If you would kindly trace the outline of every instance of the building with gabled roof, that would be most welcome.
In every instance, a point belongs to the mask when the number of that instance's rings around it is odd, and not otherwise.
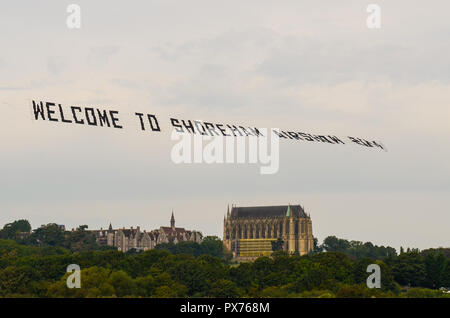
[[[312,233],[312,222],[310,217],[301,205],[288,205],[274,206],[264,206],[242,207],[232,206],[231,211],[228,205],[226,216],[224,218],[224,231],[223,238],[224,244],[233,254],[234,258],[251,260],[261,256],[268,256],[272,254],[273,250],[273,243],[281,239],[283,242],[282,249],[292,254],[297,253],[302,256],[313,250],[314,240]]]
[[[96,236],[97,243],[101,245],[114,246],[120,251],[126,252],[131,249],[140,250],[146,250],[153,249],[157,244],[166,243],[176,243],[184,241],[191,241],[199,243],[202,241],[202,232],[186,230],[184,228],[176,227],[174,215],[172,210],[172,215],[170,221],[170,227],[166,227],[162,226],[158,229],[149,232],[145,231],[141,231],[139,226],[135,228],[132,227],[128,229],[123,228],[119,229],[113,229],[111,222],[107,230],[102,229],[93,231]]]

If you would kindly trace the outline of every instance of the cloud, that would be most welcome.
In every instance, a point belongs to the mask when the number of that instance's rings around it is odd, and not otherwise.
[[[107,64],[111,58],[113,56],[117,55],[120,50],[120,46],[116,45],[104,45],[102,46],[98,46],[90,48],[89,53],[87,59],[89,65],[94,66],[103,66]]]
[[[258,58],[257,52],[262,52],[274,42],[279,36],[274,30],[264,27],[253,27],[241,30],[235,30],[231,29],[226,31],[220,32],[211,36],[193,40],[189,40],[176,44],[170,42],[161,44],[153,47],[153,50],[162,58],[170,61],[183,60],[201,59],[211,64],[224,63],[228,62],[242,64]]]
[[[390,40],[372,43],[365,38],[342,38],[338,41],[334,39],[327,41],[302,37],[290,36],[284,38],[276,48],[272,48],[268,57],[256,68],[256,72],[281,81],[286,85],[304,84],[308,83],[333,84],[351,81],[357,81],[368,82],[384,80],[406,83],[416,83],[430,81],[442,81],[447,83],[450,79],[450,46],[429,39],[425,37],[419,41],[412,39],[400,42]],[[433,58],[440,55],[439,59]]]
[[[47,66],[48,70],[51,74],[56,75],[60,74],[67,66],[67,62],[66,58],[59,56],[49,56],[47,60]]]

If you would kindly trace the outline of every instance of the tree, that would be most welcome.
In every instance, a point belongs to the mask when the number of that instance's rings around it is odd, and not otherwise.
[[[116,296],[121,297],[127,296],[131,296],[135,294],[135,288],[136,288],[134,280],[126,273],[124,271],[120,270],[120,271],[113,272],[109,277],[108,281],[114,288]]]
[[[203,269],[192,255],[179,254],[181,255],[175,255],[166,259],[163,263],[156,265],[165,271],[177,282],[184,285],[188,288],[188,295],[192,296],[197,293],[201,293],[206,291],[209,286],[209,283],[207,279],[207,272]]]
[[[242,293],[236,285],[235,283],[229,280],[225,279],[221,279],[214,282],[211,286],[211,288],[208,294],[208,296],[212,297],[229,298],[235,298],[239,297],[243,294]]]
[[[408,252],[401,254],[393,261],[392,268],[393,274],[395,279],[398,283],[402,285],[415,286],[423,286],[424,281],[426,276],[426,270],[424,260],[420,254],[416,252]]]
[[[348,286],[344,286],[339,289],[336,294],[336,297],[341,298],[366,298],[371,296],[369,291],[367,287],[360,285],[350,285]]]
[[[38,273],[29,266],[8,266],[0,271],[0,296],[12,296],[16,294],[19,295],[31,295],[35,294],[36,290],[35,289],[40,278]]]
[[[228,261],[232,258],[232,254],[226,250],[221,239],[216,236],[206,236],[200,244],[195,242],[187,241],[180,242],[176,244],[172,242],[168,243],[163,243],[156,245],[156,249],[161,250],[165,250],[173,254],[189,254],[195,256],[205,255],[209,255],[221,258]]]
[[[145,297],[149,297],[154,293],[156,288],[155,283],[155,281],[152,275],[148,275],[144,277],[138,277],[135,279],[136,293],[137,296]]]
[[[254,273],[252,269],[252,264],[247,262],[243,263],[242,263],[237,266],[230,268],[229,275],[232,281],[236,283],[238,287],[242,288],[247,291],[249,290],[254,282]]]
[[[155,248],[157,250],[163,250],[169,252],[171,254],[177,254],[177,252],[175,244],[172,242],[168,242],[170,243],[161,243],[156,245]]]
[[[274,251],[274,252],[283,250],[284,241],[280,238],[279,238],[275,241],[273,241],[271,242],[272,246],[272,251]]]
[[[100,297],[113,296],[116,292],[109,280],[110,270],[101,267],[93,266],[93,267],[82,269],[80,274],[81,276],[81,288],[77,288],[69,289],[66,284],[66,280],[71,273],[67,273],[58,281],[48,286],[47,292],[47,296],[52,297]]]
[[[369,274],[368,272],[367,274],[367,267],[374,262],[373,261],[373,260],[369,258],[363,258],[356,260],[353,267],[353,272],[354,282],[358,284],[364,284],[366,281]]]
[[[65,241],[64,232],[62,228],[58,224],[51,224],[45,225],[35,230],[31,237],[40,245],[63,246]]]
[[[424,258],[426,274],[425,286],[436,289],[442,286],[441,281],[441,276],[443,271],[446,264],[446,259],[442,252],[434,252],[426,254]]]
[[[174,246],[175,254],[190,254],[195,256],[199,256],[202,252],[200,244],[196,242],[188,241],[183,241],[173,245]]]
[[[319,246],[318,240],[315,236],[313,239],[314,239],[314,245],[312,253],[319,253],[323,252],[323,248],[324,249],[320,244]]]
[[[224,246],[222,240],[216,236],[208,236],[204,238],[200,244],[202,254],[206,254],[214,256],[221,258],[224,256]]]
[[[450,289],[450,258],[447,258],[446,262],[443,269],[441,273],[440,281],[442,286],[440,287],[445,287]]]
[[[334,280],[335,278],[325,264],[321,264],[321,262],[313,261],[308,258],[300,258],[296,263],[293,270],[293,276],[289,279],[293,282],[292,285],[292,291],[297,292],[301,292],[307,290],[327,288],[332,288],[336,284]]]
[[[161,273],[153,276],[154,284],[154,290],[151,295],[151,297],[186,297],[188,292],[188,288],[184,285],[177,282],[172,279],[168,273]]]
[[[270,286],[265,288],[260,292],[259,293],[258,297],[267,298],[284,298],[289,297],[290,293],[289,290],[283,287],[275,286]]]
[[[168,286],[164,285],[163,286],[157,287],[152,297],[159,298],[171,298],[178,297],[177,294],[178,294],[177,291]]]
[[[393,272],[390,266],[388,266],[385,262],[381,260],[377,260],[375,263],[380,266],[381,276],[381,290],[384,291],[391,291],[395,293],[399,292],[399,287],[397,283],[395,281]]]
[[[65,235],[65,244],[71,251],[76,252],[95,250],[100,247],[96,242],[96,238],[94,233],[85,230],[89,227],[86,225],[80,225],[75,231],[69,232]]]
[[[374,245],[372,242],[350,241],[344,239],[340,239],[334,236],[328,236],[324,241],[322,248],[329,252],[342,252],[354,257],[360,258],[383,259],[396,256],[397,254],[395,249],[391,247],[380,246]]]
[[[265,287],[274,285],[273,281],[272,276],[271,277],[274,261],[270,258],[265,256],[257,259],[253,262],[252,267],[256,283],[257,283],[260,288],[265,288]]]
[[[322,253],[313,255],[309,258],[314,262],[318,262],[320,265],[324,266],[330,277],[337,281],[347,283],[352,283],[353,281],[352,271],[353,263],[352,259],[344,253],[337,252]]]
[[[335,251],[336,252],[340,251],[341,252],[345,251],[350,247],[350,243],[346,240],[337,238],[336,236],[329,236],[324,239],[323,244],[324,245],[322,245],[325,250],[331,252]]]
[[[22,238],[18,235],[21,233],[30,233],[31,231],[31,226],[29,222],[27,220],[21,219],[22,220],[17,220],[11,223],[5,224],[2,230],[0,230],[0,238],[3,239],[21,240]]]

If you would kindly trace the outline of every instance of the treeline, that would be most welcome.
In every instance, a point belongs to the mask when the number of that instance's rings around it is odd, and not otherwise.
[[[20,235],[14,240],[0,240],[0,296],[7,297],[450,297],[438,288],[450,286],[450,264],[449,249],[409,250],[398,255],[389,249],[366,244],[348,244],[334,237],[326,238],[321,246],[316,243],[315,252],[305,256],[289,255],[281,251],[275,252],[272,257],[262,257],[253,262],[231,263],[229,252],[225,251],[221,240],[216,237],[206,237],[202,243],[185,242],[177,244],[161,244],[155,249],[143,252],[131,251],[124,253],[114,250],[101,250],[97,247],[91,250],[72,250],[72,241],[63,241],[68,247],[59,246],[51,236],[40,236],[38,241],[31,244]],[[367,289],[367,265],[377,263],[381,269],[381,289]],[[68,264],[78,264],[81,269],[81,289],[69,289],[66,285]]]
[[[172,243],[163,243],[156,245],[155,249],[159,250],[163,250],[167,251],[172,254],[185,254],[192,255],[196,257],[203,255],[208,255],[216,257],[228,262],[232,259],[232,253],[224,248],[223,242],[219,238],[212,236],[208,236],[203,239],[201,243],[194,242],[190,241],[186,241],[180,242],[176,244]]]
[[[172,254],[165,249],[155,249],[139,253],[124,253],[112,250],[106,251],[73,252],[57,247],[42,247],[26,246],[10,240],[0,240],[0,296],[15,297],[189,297],[388,297],[450,297],[435,287],[450,285],[450,260],[438,252],[428,253],[424,256],[416,252],[404,253],[398,256],[376,261],[368,258],[354,259],[341,252],[326,252],[304,256],[288,255],[283,252],[276,252],[273,257],[262,257],[253,262],[231,264],[219,257],[203,254],[196,257],[189,254]],[[368,289],[365,285],[368,274],[366,270],[370,263],[378,263],[381,268],[381,289]],[[66,270],[68,264],[78,264],[81,268],[81,289],[67,289],[66,284],[67,275]],[[207,240],[220,242],[219,238],[208,238]],[[435,270],[442,267],[441,271]]]
[[[364,258],[364,257],[376,259],[382,259],[392,257],[397,255],[395,248],[387,246],[388,247],[375,245],[370,242],[350,241],[343,239],[338,238],[334,236],[330,236],[325,238],[322,245],[317,246],[317,239],[316,241],[315,252],[320,252],[324,251],[333,252],[342,252],[350,256],[358,258]]]
[[[73,252],[82,251],[87,251],[101,249],[111,249],[110,247],[100,246],[96,243],[96,236],[91,232],[85,230],[89,227],[86,225],[82,225],[73,231],[66,231],[57,224],[53,223],[42,226],[32,231],[30,223],[26,220],[19,220],[6,224],[0,231],[0,239],[10,239],[25,245],[49,247],[48,246],[65,248]]]
[[[325,238],[322,245],[318,245],[316,239],[315,244],[314,253],[327,252],[342,252],[354,259],[361,259],[366,258],[376,260],[384,260],[392,269],[395,274],[395,279],[400,285],[415,286],[421,286],[429,288],[450,287],[449,275],[450,267],[449,263],[450,255],[450,248],[427,249],[423,251],[407,248],[406,252],[402,246],[400,252],[399,256],[393,247],[378,246],[370,242],[350,241],[332,236]]]

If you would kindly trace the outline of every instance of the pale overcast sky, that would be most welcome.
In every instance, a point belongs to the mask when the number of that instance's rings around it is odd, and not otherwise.
[[[258,205],[301,204],[312,217],[314,235],[321,240],[329,235],[386,245],[424,248],[450,245],[450,40],[450,3],[446,1],[260,1],[16,1],[1,4],[0,17],[0,161],[0,225],[24,217],[36,227],[49,222],[64,224],[69,228],[88,223],[89,228],[135,226],[150,230],[168,224],[173,208],[178,226],[202,231],[206,235],[222,235],[223,216],[229,203],[245,206]],[[170,160],[171,141],[168,134],[153,134],[139,131],[137,122],[124,120],[125,130],[32,121],[30,99],[118,110],[124,115],[139,111],[159,115],[168,129],[168,117],[202,119],[222,123],[233,122],[261,127],[278,127],[306,132],[356,136],[383,141],[389,152],[357,147],[283,141],[280,146],[280,171],[273,175],[260,175],[257,165],[176,165]],[[381,29],[368,29],[366,7],[371,2],[381,6]],[[72,2],[81,6],[81,29],[68,29],[66,8]]]

